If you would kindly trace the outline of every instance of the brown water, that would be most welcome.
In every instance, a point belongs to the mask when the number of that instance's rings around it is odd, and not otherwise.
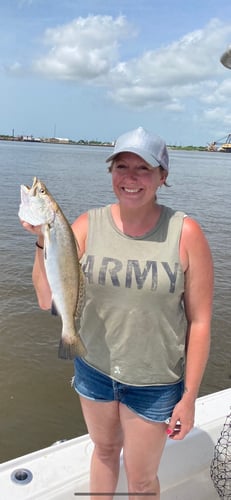
[[[1,172],[0,195],[0,390],[1,397],[0,410],[0,462],[4,461],[49,445],[57,440],[75,437],[86,432],[77,395],[71,387],[73,371],[72,362],[57,359],[57,350],[61,329],[61,321],[38,308],[31,280],[35,238],[24,231],[19,224],[17,215],[20,198],[20,184],[31,184],[34,174],[42,179],[60,204],[71,223],[82,212],[91,207],[107,204],[114,200],[111,188],[110,176],[107,172],[104,161],[109,152],[106,148],[0,142],[0,166]],[[201,395],[230,387],[231,373],[230,348],[231,344],[230,335],[231,311],[230,304],[231,260],[230,229],[231,197],[231,154],[187,152],[170,152],[171,170],[169,177],[170,188],[162,188],[159,198],[161,202],[185,211],[200,222],[210,243],[214,258],[215,270],[215,291],[211,354],[201,388]]]

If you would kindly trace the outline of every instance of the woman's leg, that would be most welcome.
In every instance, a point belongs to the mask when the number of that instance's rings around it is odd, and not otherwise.
[[[81,404],[83,413],[90,436],[94,444],[94,449],[91,462],[90,482],[91,500],[95,499],[100,500],[100,495],[94,496],[94,493],[108,493],[107,497],[105,494],[102,497],[103,500],[111,500],[115,491],[118,480],[120,461],[120,454],[123,443],[123,435],[120,422],[119,411],[119,404],[117,401],[107,402],[101,402],[93,401],[83,397],[80,397]]]
[[[124,438],[123,449],[124,462],[128,481],[128,492],[134,494],[130,496],[132,500],[140,500],[142,493],[149,493],[150,500],[160,500],[160,489],[158,477],[158,470],[161,457],[166,441],[166,423],[157,423],[146,420],[140,417],[135,413],[131,411],[128,407],[121,403],[119,409]]]

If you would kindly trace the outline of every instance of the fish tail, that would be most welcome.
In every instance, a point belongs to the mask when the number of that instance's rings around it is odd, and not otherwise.
[[[58,357],[62,359],[68,359],[72,360],[76,357],[84,357],[87,353],[87,351],[79,334],[76,334],[73,339],[71,343],[67,341],[63,336],[61,339],[59,345],[58,353]]]

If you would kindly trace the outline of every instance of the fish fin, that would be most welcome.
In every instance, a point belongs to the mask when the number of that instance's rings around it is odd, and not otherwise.
[[[46,262],[47,258],[47,251],[48,253],[51,238],[50,231],[51,226],[50,223],[47,223],[43,225],[44,243],[44,259]]]
[[[76,245],[77,253],[78,254],[80,250],[80,249],[78,241],[74,233],[73,232]]]
[[[79,288],[77,304],[75,313],[75,317],[76,319],[80,319],[83,309],[85,305],[86,299],[85,277],[85,276],[83,272],[81,264],[79,262]]]
[[[55,300],[52,300],[51,307],[51,314],[55,316],[59,316],[59,313],[54,301]]]
[[[73,338],[73,342],[71,344],[62,337],[59,344],[58,355],[59,358],[64,359],[73,359],[76,357],[82,357],[86,355],[87,351],[79,334],[78,334]]]

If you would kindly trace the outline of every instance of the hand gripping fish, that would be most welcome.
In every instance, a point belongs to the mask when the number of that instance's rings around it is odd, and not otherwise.
[[[65,359],[72,359],[76,356],[83,356],[87,353],[85,347],[77,330],[76,320],[79,320],[83,309],[85,297],[84,276],[78,258],[77,243],[70,225],[59,206],[46,188],[45,184],[35,177],[31,188],[21,184],[21,202],[18,214],[21,219],[30,224],[35,225],[42,225],[42,231],[44,235],[44,263],[47,277],[52,294],[52,303],[57,312],[61,316],[62,322],[62,333],[59,348],[58,357]]]

